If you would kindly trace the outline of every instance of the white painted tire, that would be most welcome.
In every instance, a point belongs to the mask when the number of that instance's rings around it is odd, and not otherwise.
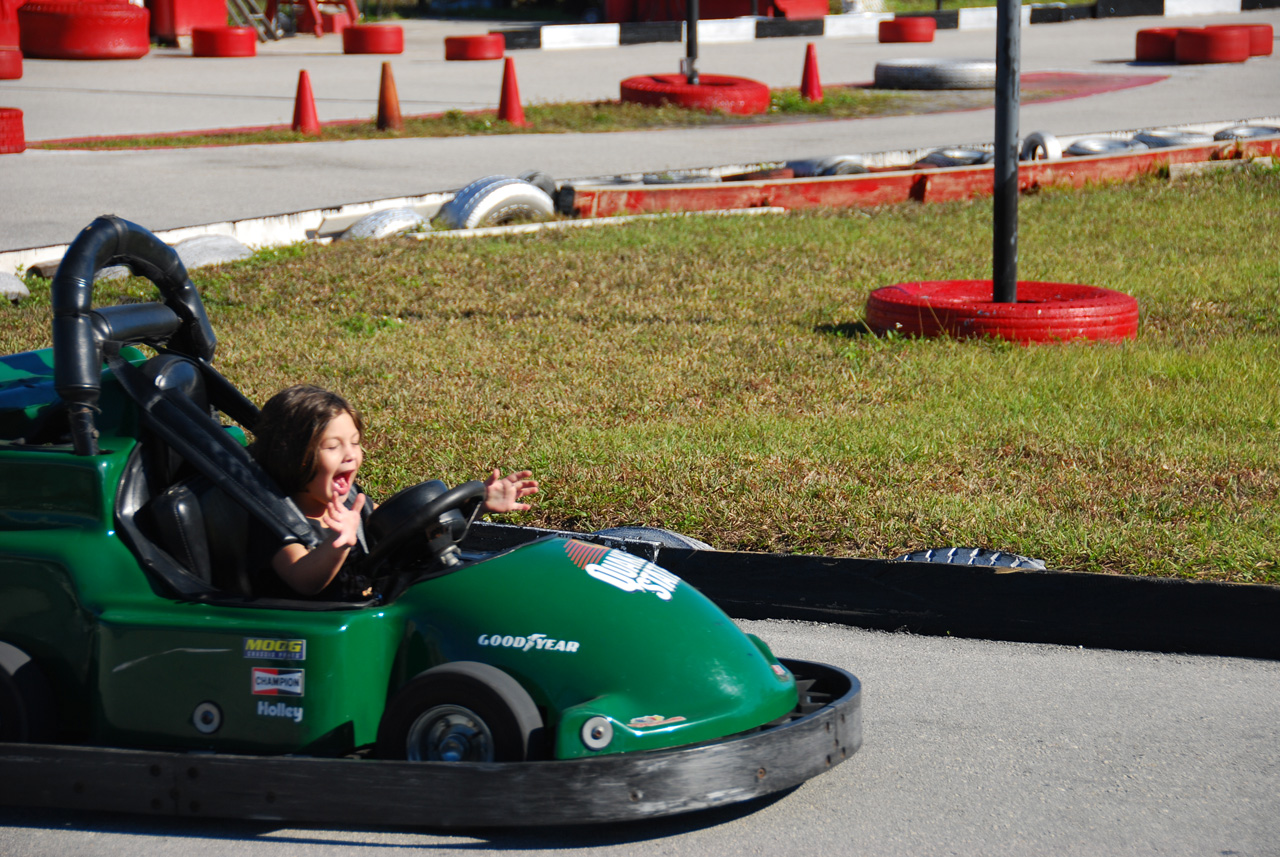
[[[412,208],[400,207],[376,211],[364,216],[351,225],[339,236],[339,240],[364,239],[379,239],[403,233],[410,230],[421,228],[427,221]]]
[[[1177,146],[1201,144],[1206,144],[1212,142],[1212,136],[1203,133],[1179,131],[1160,131],[1145,131],[1134,135],[1132,139],[1143,144],[1150,149]]]
[[[1065,150],[1065,154],[1075,156],[1084,156],[1106,154],[1114,154],[1126,151],[1145,150],[1148,146],[1138,141],[1104,137],[1089,137],[1079,139],[1074,142]]]
[[[173,246],[175,251],[185,267],[189,270],[206,266],[244,259],[252,256],[252,251],[244,244],[231,236],[214,234],[196,236],[182,241]]]
[[[995,85],[996,65],[994,60],[976,59],[941,59],[912,58],[882,61],[875,64],[874,87],[878,89],[906,90],[994,89]]]
[[[475,181],[458,192],[455,197],[442,207],[435,220],[438,225],[447,229],[463,229],[500,225],[519,218],[546,219],[554,215],[554,203],[547,193],[527,181],[507,176],[489,176]]]
[[[1056,160],[1063,157],[1063,150],[1061,145],[1053,134],[1043,131],[1037,131],[1027,136],[1022,144],[1019,155],[1019,160],[1025,161],[1032,160]]]
[[[0,273],[0,299],[6,300],[14,304],[30,296],[29,289],[22,279],[12,274]]]
[[[1235,125],[1218,131],[1213,135],[1213,139],[1218,141],[1248,139],[1263,137],[1280,136],[1280,127],[1247,125]]]
[[[994,160],[994,152],[978,149],[955,147],[950,147],[936,150],[915,162],[914,166],[935,167],[954,167],[980,165],[990,163]]]

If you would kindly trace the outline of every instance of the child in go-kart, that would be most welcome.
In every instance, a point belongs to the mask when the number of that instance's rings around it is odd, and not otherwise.
[[[375,505],[355,489],[355,478],[363,459],[363,422],[358,412],[340,396],[318,387],[302,385],[289,387],[272,397],[262,409],[250,451],[262,467],[295,502],[322,540],[313,550],[296,543],[278,544],[261,528],[250,532],[249,555],[264,589],[283,589],[267,579],[271,571],[289,588],[278,594],[329,597],[350,596],[344,570],[350,557],[367,553],[362,522]],[[504,476],[496,468],[486,481],[486,496],[481,510],[493,513],[529,510],[530,506],[520,500],[537,492],[538,486],[527,469]]]

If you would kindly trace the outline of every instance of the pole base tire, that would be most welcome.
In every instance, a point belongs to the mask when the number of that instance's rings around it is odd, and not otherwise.
[[[343,48],[344,54],[401,54],[404,50],[404,37],[403,28],[397,25],[351,25],[342,30]]]
[[[1095,286],[1034,281],[1018,281],[1018,303],[997,303],[992,300],[993,288],[991,280],[950,280],[902,283],[872,291],[866,306],[866,325],[877,334],[893,333],[912,337],[996,338],[1025,344],[1065,342],[1077,340],[1120,341],[1137,337],[1138,303],[1131,295]]]
[[[38,0],[18,8],[21,52],[28,58],[61,59],[134,59],[144,56],[149,52],[149,11],[124,2],[93,2],[81,3],[74,0]]]
[[[1175,45],[1179,28],[1160,27],[1140,30],[1136,33],[1135,48],[1135,61],[1140,62],[1171,63],[1175,62]]]
[[[23,111],[18,108],[0,108],[0,154],[20,153],[26,150],[23,117]]]
[[[505,36],[499,32],[485,35],[459,36],[452,36],[444,38],[445,61],[477,61],[502,59],[505,53]]]
[[[746,78],[717,75],[700,75],[698,84],[689,84],[682,74],[645,75],[628,78],[621,82],[621,101],[656,106],[672,104],[690,109],[717,111],[737,115],[753,115],[766,112],[770,105],[770,90],[765,84]]]
[[[932,17],[926,16],[912,17],[896,17],[891,20],[881,21],[878,26],[878,39],[880,43],[928,43],[934,40],[937,21]]]
[[[1246,62],[1250,56],[1250,35],[1247,29],[1235,25],[1213,29],[1207,28],[1181,28],[1176,36],[1175,49],[1175,61],[1180,64],[1213,64]]]
[[[257,35],[251,27],[216,27],[204,28],[198,27],[192,29],[192,57],[256,57]]]

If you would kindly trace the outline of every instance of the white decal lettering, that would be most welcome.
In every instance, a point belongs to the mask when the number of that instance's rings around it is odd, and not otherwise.
[[[625,592],[649,592],[668,602],[681,581],[678,577],[652,563],[618,550],[612,550],[597,563],[589,564],[584,568],[588,574]]]

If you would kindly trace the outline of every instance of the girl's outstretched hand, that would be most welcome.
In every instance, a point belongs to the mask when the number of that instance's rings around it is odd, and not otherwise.
[[[348,509],[343,498],[332,498],[320,519],[321,524],[337,534],[331,546],[338,548],[354,546],[357,542],[362,509],[366,501],[366,495],[360,493],[352,507]]]
[[[486,495],[483,512],[494,513],[517,511],[526,511],[532,508],[529,504],[521,502],[522,498],[532,495],[538,491],[538,483],[532,479],[532,472],[526,469],[503,477],[499,468],[495,468],[490,478],[485,481]]]

